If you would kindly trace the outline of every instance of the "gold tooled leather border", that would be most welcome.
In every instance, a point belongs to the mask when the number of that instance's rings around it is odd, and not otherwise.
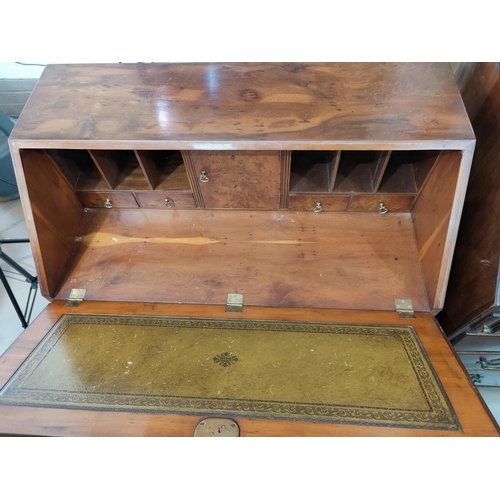
[[[0,392],[0,404],[41,407],[97,410],[187,414],[294,420],[333,423],[461,431],[461,426],[446,394],[413,328],[409,326],[377,325],[350,325],[346,324],[243,320],[225,320],[193,318],[79,314],[64,314],[51,329]],[[86,324],[123,325],[270,331],[343,334],[354,335],[388,335],[398,338],[404,347],[428,404],[429,410],[387,409],[370,407],[239,399],[162,396],[143,394],[119,394],[25,389],[24,384],[31,374],[71,325],[76,323]]]

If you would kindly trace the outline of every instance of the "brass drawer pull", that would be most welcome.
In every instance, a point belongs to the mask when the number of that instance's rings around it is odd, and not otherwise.
[[[482,356],[480,356],[478,362],[477,360],[476,364],[480,364],[481,368],[485,370],[491,370],[500,371],[500,358],[491,359],[489,360]]]
[[[323,210],[321,202],[317,202],[315,208],[312,210],[317,213],[318,213],[322,211]]]
[[[379,213],[381,214],[385,214],[389,211],[387,207],[385,206],[383,202],[382,201],[379,205]]]
[[[110,199],[106,199],[104,204],[105,208],[110,209],[113,207],[113,204],[111,200]]]
[[[206,171],[202,169],[200,177],[200,182],[209,182],[209,179]]]
[[[164,201],[165,206],[169,208],[173,207],[174,205],[174,204],[173,200],[166,198]]]

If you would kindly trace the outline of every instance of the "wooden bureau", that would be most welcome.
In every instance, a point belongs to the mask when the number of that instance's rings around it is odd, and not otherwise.
[[[184,64],[48,65],[11,135],[10,145],[43,296],[54,300],[0,360],[0,384],[10,376],[65,310],[63,305],[73,289],[85,289],[85,299],[78,309],[84,312],[288,320],[413,326],[439,377],[462,426],[462,432],[439,431],[249,419],[238,419],[243,435],[496,435],[499,431],[432,316],[442,309],[476,139],[448,64],[398,63],[376,64],[251,64]],[[200,418],[196,416],[0,406],[0,432],[36,434],[191,435]],[[411,300],[416,319],[401,319],[396,311],[395,299]],[[228,294],[243,294],[243,312],[225,313]]]

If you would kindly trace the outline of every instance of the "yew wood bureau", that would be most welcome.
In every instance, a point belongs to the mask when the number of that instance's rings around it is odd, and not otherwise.
[[[474,135],[448,64],[400,63],[248,64],[124,64],[47,66],[11,136],[10,145],[42,294],[53,301],[0,360],[0,385],[5,383],[58,319],[67,313],[112,314],[342,323],[372,325],[408,325],[414,328],[461,423],[459,432],[263,419],[237,418],[242,435],[497,435],[498,429],[432,316],[442,309],[475,142]],[[90,435],[192,435],[200,415],[92,411],[0,405],[0,433]],[[70,310],[64,304],[80,295],[80,306]]]

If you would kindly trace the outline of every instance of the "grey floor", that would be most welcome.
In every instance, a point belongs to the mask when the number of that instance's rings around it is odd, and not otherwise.
[[[4,240],[9,239],[28,238],[20,200],[18,199],[13,201],[0,202],[0,239]],[[4,288],[0,282],[0,356],[24,330]],[[22,310],[24,311],[30,289],[30,285],[5,262],[0,261],[1,267],[5,274],[15,296]],[[36,275],[30,244],[2,244],[2,250],[18,264],[31,274]],[[34,305],[32,316],[33,319],[44,309],[49,302],[38,293]]]
[[[0,282],[0,357],[24,330],[12,305],[3,287]],[[27,232],[20,200],[8,201],[10,202],[0,202],[0,239],[27,238]],[[32,254],[29,244],[10,244],[2,246],[2,250],[6,253],[15,261],[33,275],[36,275]],[[24,309],[29,291],[30,285],[20,276],[14,273],[8,264],[0,261],[1,266],[5,273],[13,291],[20,305]],[[497,421],[500,422],[500,388],[486,388],[479,387],[479,390]],[[49,302],[38,293],[33,309],[32,320],[44,309]]]

